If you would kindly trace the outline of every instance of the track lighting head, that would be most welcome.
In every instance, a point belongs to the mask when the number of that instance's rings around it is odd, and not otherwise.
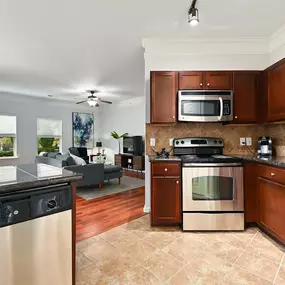
[[[193,1],[190,8],[189,7],[188,16],[188,22],[191,26],[195,26],[198,25],[199,21],[199,12],[197,8],[195,8],[195,7],[197,0],[193,0]]]

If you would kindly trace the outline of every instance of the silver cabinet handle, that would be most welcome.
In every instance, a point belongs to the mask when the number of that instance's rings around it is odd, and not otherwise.
[[[200,83],[201,88],[203,85],[203,83]]]
[[[179,184],[179,181],[176,181],[176,184]]]
[[[165,172],[169,171],[167,170],[169,169],[165,168]]]
[[[175,116],[173,116],[173,119],[175,119]]]
[[[236,119],[239,117],[235,116],[235,120]]]
[[[207,86],[210,86],[210,83],[207,83]]]
[[[271,176],[275,176],[275,172],[274,174],[272,171]]]

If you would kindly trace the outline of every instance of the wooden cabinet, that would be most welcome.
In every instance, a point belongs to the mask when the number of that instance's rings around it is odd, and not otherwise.
[[[271,121],[277,121],[285,119],[285,92],[284,94],[285,86],[285,62],[283,61],[275,67],[274,67],[268,71],[268,120]]]
[[[223,71],[208,71],[204,72],[200,71],[188,71],[186,72],[179,72],[179,89],[182,90],[189,89],[189,90],[193,89],[200,90],[200,89],[205,90],[233,90],[233,72]]]
[[[233,123],[256,123],[258,119],[257,111],[258,95],[258,84],[260,73],[255,71],[251,72],[250,71],[246,72],[240,71],[242,72],[234,72],[234,104],[233,102],[234,110],[234,118]]]
[[[153,162],[152,165],[152,183],[151,196],[151,221],[152,225],[166,225],[179,224],[181,221],[181,164],[174,162]]]
[[[137,156],[129,154],[115,154],[114,158],[115,162],[115,165],[119,166],[123,168],[131,169],[139,171],[141,171],[145,170],[145,156]]]
[[[204,89],[224,90],[232,90],[233,88],[233,72],[219,71],[209,71],[205,72],[205,84],[206,88]]]
[[[167,124],[172,123],[176,123],[177,119],[177,103],[178,81],[178,72],[152,71],[151,74],[151,95],[150,93],[151,101],[150,111],[151,113],[151,123],[163,123]]]
[[[183,72],[179,72],[179,89],[182,90],[193,90],[191,89],[197,90],[205,88],[203,72],[187,71]]]
[[[261,226],[262,226],[272,234],[283,243],[285,242],[285,225],[284,221],[285,213],[285,185],[268,180],[260,177],[258,181],[259,199],[259,222]]]
[[[249,163],[249,162],[244,164],[244,198],[245,202],[244,204],[245,210],[244,208],[245,214],[245,222],[248,223],[256,223],[258,220],[258,201],[257,196],[258,198],[257,185],[257,169],[258,165],[255,163]]]

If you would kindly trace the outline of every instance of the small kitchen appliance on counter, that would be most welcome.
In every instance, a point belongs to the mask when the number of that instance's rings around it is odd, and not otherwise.
[[[219,230],[244,230],[244,200],[243,177],[243,168],[241,159],[223,155],[224,143],[223,139],[219,138],[183,138],[174,140],[174,155],[180,157],[182,162],[182,215],[183,219],[182,223],[184,231]]]
[[[267,136],[263,136],[258,138],[258,157],[271,157],[272,155],[272,137]]]

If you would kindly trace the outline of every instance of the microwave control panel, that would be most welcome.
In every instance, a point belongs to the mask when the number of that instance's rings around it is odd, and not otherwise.
[[[229,100],[224,100],[223,103],[223,115],[226,116],[231,115],[231,101]]]

